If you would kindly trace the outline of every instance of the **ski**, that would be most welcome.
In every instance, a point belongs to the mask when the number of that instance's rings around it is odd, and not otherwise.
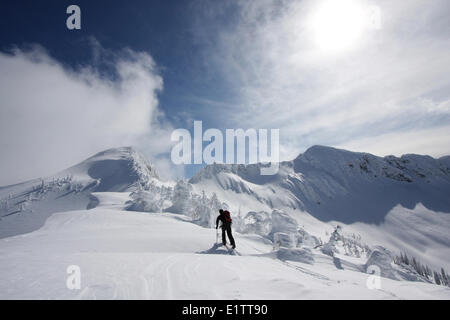
[[[240,255],[236,250],[236,249],[231,248],[233,247],[229,247],[226,243],[225,246],[230,254],[232,255],[236,255],[240,256]]]

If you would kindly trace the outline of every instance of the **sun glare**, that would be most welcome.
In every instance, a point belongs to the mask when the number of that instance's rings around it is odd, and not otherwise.
[[[314,38],[317,44],[322,50],[331,51],[341,51],[349,48],[356,44],[364,29],[364,11],[361,5],[356,0],[327,0],[318,6],[312,17],[312,27],[314,34]]]

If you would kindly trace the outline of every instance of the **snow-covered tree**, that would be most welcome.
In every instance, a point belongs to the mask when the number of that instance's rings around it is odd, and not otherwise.
[[[178,180],[174,188],[172,200],[173,206],[169,209],[175,213],[185,214],[193,209],[189,206],[192,204],[188,202],[191,200],[192,186],[187,181],[183,179],[184,180]]]

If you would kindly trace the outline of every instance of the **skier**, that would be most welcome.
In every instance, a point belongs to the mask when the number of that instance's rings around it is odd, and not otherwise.
[[[218,229],[218,225],[220,220],[222,222],[221,226],[222,230],[222,242],[225,247],[226,244],[226,240],[225,231],[227,234],[233,249],[235,249],[235,244],[231,229],[232,220],[230,216],[230,212],[229,211],[220,209],[219,211],[220,215],[217,217],[216,222],[216,229]]]

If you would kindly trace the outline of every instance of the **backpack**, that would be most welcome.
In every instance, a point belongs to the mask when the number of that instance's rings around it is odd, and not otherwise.
[[[232,223],[232,218],[231,220],[230,212],[226,210],[224,212],[225,219],[227,223]]]

